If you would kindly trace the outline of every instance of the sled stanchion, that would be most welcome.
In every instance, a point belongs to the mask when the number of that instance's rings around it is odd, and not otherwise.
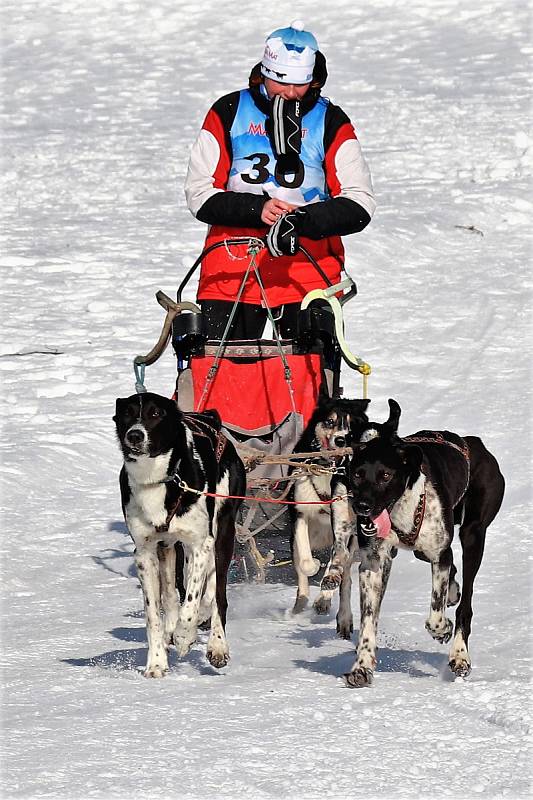
[[[363,385],[363,399],[368,399],[368,373],[364,372],[362,373]]]

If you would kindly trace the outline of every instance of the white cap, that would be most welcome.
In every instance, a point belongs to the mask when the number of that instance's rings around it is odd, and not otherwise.
[[[312,81],[316,53],[318,46],[316,38],[309,32],[303,30],[303,21],[295,20],[289,27],[275,30],[267,39],[261,65],[261,72],[264,76],[280,83],[293,84],[306,84]]]

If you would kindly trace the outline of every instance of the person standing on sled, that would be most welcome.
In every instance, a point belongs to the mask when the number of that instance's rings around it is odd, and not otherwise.
[[[208,113],[191,153],[185,185],[186,202],[194,217],[209,225],[205,246],[239,237],[267,238],[267,247],[261,250],[256,259],[267,299],[282,338],[293,338],[301,300],[311,289],[324,288],[324,279],[299,249],[300,243],[312,255],[333,284],[338,283],[345,256],[340,236],[364,230],[376,209],[370,174],[351,122],[342,109],[320,94],[327,78],[326,61],[313,34],[303,30],[303,23],[296,21],[289,27],[276,30],[267,38],[263,59],[251,71],[248,88],[228,94],[216,101]],[[249,262],[248,245],[216,248],[203,259],[198,288],[198,299],[206,324],[208,338],[221,340]],[[254,272],[249,273],[229,335],[229,339],[259,339],[268,318]]]

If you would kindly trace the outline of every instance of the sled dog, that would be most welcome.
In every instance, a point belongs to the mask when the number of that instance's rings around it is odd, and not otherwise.
[[[173,400],[148,392],[117,400],[114,422],[124,461],[120,476],[122,507],[127,527],[135,545],[135,564],[143,593],[148,643],[148,654],[145,677],[160,678],[168,669],[168,648],[173,643],[180,657],[184,656],[196,640],[198,623],[211,617],[211,628],[207,646],[207,658],[214,667],[220,668],[227,664],[229,653],[225,632],[227,604],[226,589],[228,568],[233,554],[236,514],[241,501],[226,496],[243,496],[245,488],[244,467],[233,446],[221,432],[221,421],[216,411],[194,414],[182,413]],[[185,555],[185,597],[181,606],[176,591],[176,543],[182,543]]]
[[[315,503],[321,500],[330,500],[332,473],[315,475],[305,474],[295,479],[291,498],[296,504],[289,506],[291,521],[291,546],[298,587],[293,613],[300,613],[307,605],[309,598],[309,577],[314,575],[320,570],[320,561],[312,556],[314,551],[332,547],[333,541],[331,505],[307,505],[303,503]],[[368,420],[366,413],[369,400],[331,398],[320,394],[317,406],[295,448],[294,453],[336,449],[350,446],[353,441],[357,441]],[[315,600],[313,606],[317,614],[329,613],[333,591],[323,589]],[[346,624],[337,617],[337,628],[340,635],[346,632]],[[330,459],[324,462],[326,467],[336,468],[336,462]]]
[[[350,500],[335,504],[332,515],[340,517],[333,527],[335,536],[331,565],[321,584],[329,590],[345,582],[355,528],[347,523],[350,509],[357,515],[357,535],[361,563],[359,569],[361,616],[356,660],[351,671],[344,676],[348,687],[358,687],[371,685],[376,664],[376,637],[379,613],[396,548],[412,550],[415,556],[431,563],[432,587],[429,615],[424,626],[433,638],[444,644],[453,638],[449,653],[449,666],[455,676],[465,677],[472,671],[468,643],[471,629],[473,584],[482,560],[486,530],[495,517],[502,503],[505,483],[496,460],[478,437],[458,435],[448,431],[421,431],[401,439],[397,433],[401,409],[394,400],[389,400],[390,414],[386,423],[369,427],[362,435],[363,442],[356,446],[345,477],[340,477],[331,489],[336,493],[348,490]],[[456,580],[451,547],[455,525],[460,525],[459,536],[462,547],[462,593]],[[454,626],[446,616],[446,606],[458,604]]]

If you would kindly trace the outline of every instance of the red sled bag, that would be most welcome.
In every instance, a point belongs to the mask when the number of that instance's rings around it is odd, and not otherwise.
[[[209,408],[216,408],[222,418],[224,425],[250,432],[278,425],[290,413],[294,411],[302,416],[305,425],[316,407],[321,381],[321,360],[318,354],[287,355],[286,359],[290,372],[290,384],[285,377],[285,367],[279,355],[251,361],[245,358],[224,357],[220,360],[218,369],[213,379],[209,381],[209,372],[214,364],[214,356],[195,357],[191,361],[191,368],[195,411],[202,411]]]

